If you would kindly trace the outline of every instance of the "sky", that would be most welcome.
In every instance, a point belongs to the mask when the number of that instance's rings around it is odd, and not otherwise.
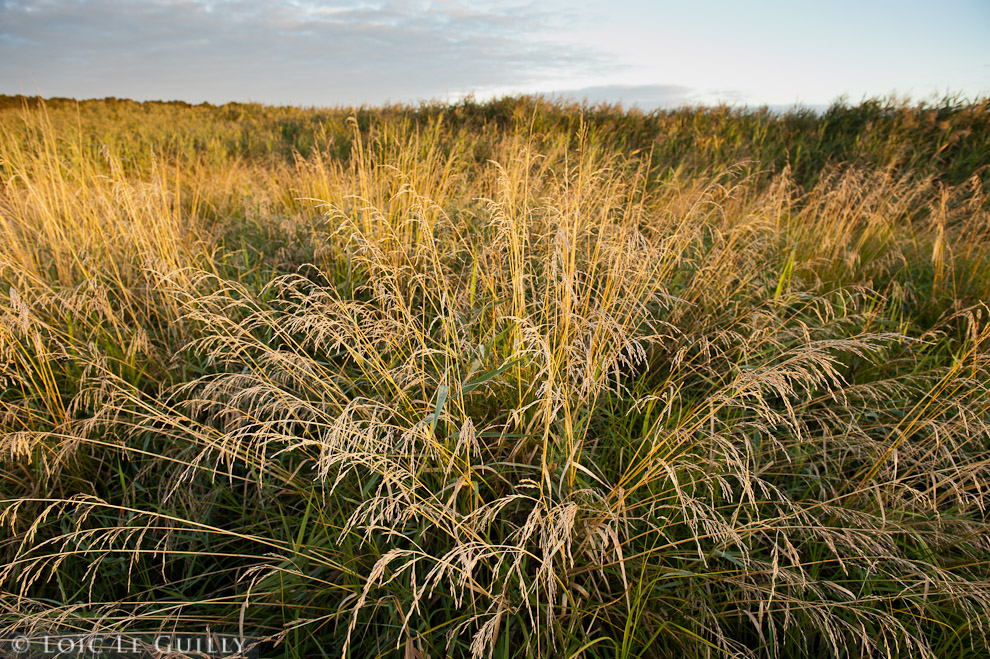
[[[535,93],[644,108],[714,104],[824,107],[842,97],[852,103],[871,96],[924,100],[951,94],[970,98],[990,96],[990,0],[835,0],[823,1],[617,0],[608,3],[583,0],[432,1],[216,0],[0,0],[0,93],[86,98],[119,97],[222,103],[232,101],[311,106],[377,104]]]

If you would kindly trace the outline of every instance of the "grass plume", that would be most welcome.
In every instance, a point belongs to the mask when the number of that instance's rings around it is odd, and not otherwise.
[[[270,653],[291,656],[835,657],[986,656],[990,607],[988,504],[990,473],[990,215],[986,206],[988,102],[907,106],[873,101],[816,115],[712,108],[640,114],[521,98],[443,107],[313,110],[92,102],[4,102],[0,149],[0,339],[3,435],[0,439],[0,633],[103,633],[183,627],[262,633]]]

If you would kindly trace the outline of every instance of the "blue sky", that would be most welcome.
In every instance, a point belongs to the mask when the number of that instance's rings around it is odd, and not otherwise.
[[[0,93],[24,93],[87,98],[108,96],[214,102],[239,101],[309,105],[371,104],[521,93],[546,93],[650,107],[722,102],[753,105],[825,105],[844,94],[850,100],[894,94],[919,99],[956,92],[971,98],[990,94],[990,0],[897,1],[652,1],[527,1],[335,2],[295,0],[0,0]]]

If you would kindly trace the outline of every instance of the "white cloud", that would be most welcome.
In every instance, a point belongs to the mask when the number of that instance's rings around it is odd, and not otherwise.
[[[536,3],[466,5],[458,2],[382,3],[273,2],[262,0],[197,1],[49,0],[40,2],[1,2],[0,7],[0,91],[10,93],[40,91],[44,94],[83,97],[112,95],[139,98],[175,98],[221,102],[232,100],[314,104],[365,103],[437,97],[471,88],[531,83],[575,69],[607,71],[606,58],[584,47],[545,43],[538,35],[561,19],[541,11]]]
[[[649,85],[601,85],[565,90],[549,90],[547,95],[551,97],[586,101],[590,104],[604,103],[613,104],[620,104],[628,108],[635,107],[645,110],[686,104],[691,102],[695,92],[692,88],[679,85],[668,85],[653,84]]]

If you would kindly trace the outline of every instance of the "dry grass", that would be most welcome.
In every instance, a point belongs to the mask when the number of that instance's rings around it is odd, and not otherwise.
[[[990,424],[990,231],[980,174],[955,185],[936,174],[889,166],[828,164],[809,186],[759,160],[675,169],[587,129],[532,134],[533,117],[495,135],[385,114],[372,127],[342,120],[319,149],[282,159],[240,158],[213,145],[193,156],[180,149],[123,159],[98,144],[122,139],[108,125],[41,108],[21,111],[0,139],[0,271],[10,294],[0,304],[4,386],[0,489],[0,625],[8,634],[25,630],[88,633],[200,626],[265,634],[273,652],[293,656],[739,656],[929,657],[986,655],[990,605],[987,518]]]

